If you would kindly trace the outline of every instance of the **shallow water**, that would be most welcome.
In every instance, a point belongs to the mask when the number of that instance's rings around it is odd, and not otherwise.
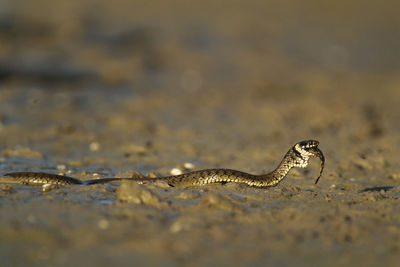
[[[378,4],[361,5],[367,10],[353,11],[337,7],[332,2],[323,7],[312,1],[306,2],[313,7],[293,1],[292,8],[273,2],[254,1],[244,6],[232,4],[217,8],[214,3],[173,1],[173,8],[157,1],[152,4],[98,1],[84,1],[74,4],[42,0],[50,16],[42,17],[42,9],[24,0],[17,7],[12,0],[1,3],[0,24],[0,174],[15,171],[41,171],[64,174],[83,179],[102,177],[127,177],[135,174],[166,175],[174,168],[183,168],[185,163],[192,163],[195,169],[222,167],[263,174],[274,169],[291,145],[305,139],[317,139],[326,158],[325,170],[318,184],[313,185],[320,166],[317,159],[306,170],[295,169],[275,188],[259,189],[237,184],[213,185],[186,188],[170,187],[164,183],[140,185],[130,183],[63,187],[44,192],[40,188],[0,183],[0,256],[5,266],[36,265],[166,265],[295,265],[396,266],[400,258],[400,168],[398,163],[400,139],[399,87],[397,41],[390,25],[398,20],[396,9]]]

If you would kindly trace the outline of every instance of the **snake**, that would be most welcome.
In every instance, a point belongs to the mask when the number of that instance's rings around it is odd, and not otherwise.
[[[295,167],[304,168],[308,166],[310,158],[316,157],[320,159],[320,169],[319,174],[315,182],[317,184],[323,172],[325,162],[325,158],[322,152],[318,147],[320,141],[314,140],[305,140],[295,144],[290,148],[276,168],[271,172],[266,174],[256,175],[236,170],[220,168],[199,170],[176,175],[161,177],[150,178],[144,177],[118,178],[106,178],[86,180],[82,180],[72,177],[62,175],[40,172],[17,172],[7,173],[1,178],[7,183],[12,183],[43,186],[50,185],[62,186],[67,185],[88,185],[101,184],[122,181],[134,181],[141,184],[162,181],[173,187],[178,186],[196,186],[217,183],[241,183],[253,187],[270,187],[275,186],[286,177],[290,170]]]

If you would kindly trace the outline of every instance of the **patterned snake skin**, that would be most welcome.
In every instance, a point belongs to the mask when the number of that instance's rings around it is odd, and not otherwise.
[[[85,185],[100,184],[124,180],[135,181],[141,183],[145,183],[159,181],[165,181],[171,186],[194,186],[212,183],[224,183],[228,182],[243,183],[255,187],[266,187],[275,186],[286,177],[291,168],[295,167],[304,168],[308,167],[309,159],[317,156],[320,160],[320,171],[315,183],[316,185],[324,169],[325,158],[322,151],[318,149],[319,142],[315,140],[305,140],[297,143],[289,149],[276,169],[268,174],[258,175],[254,175],[236,170],[226,169],[208,169],[195,171],[179,175],[153,178],[108,178],[88,180],[81,180],[71,177],[60,175],[46,173],[28,172],[17,172],[4,174],[5,182],[32,185],[67,185],[76,184]]]

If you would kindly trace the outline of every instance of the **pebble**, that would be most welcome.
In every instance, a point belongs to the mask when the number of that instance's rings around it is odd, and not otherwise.
[[[134,182],[126,182],[121,184],[117,191],[118,200],[121,202],[133,203],[138,204],[142,204],[155,207],[157,208],[161,208],[168,204],[160,201],[160,198],[150,190],[145,187],[138,184]]]
[[[178,168],[173,168],[170,170],[170,174],[173,175],[179,175],[183,173],[182,170],[181,170]]]
[[[97,142],[92,142],[91,144],[90,142],[89,149],[94,152],[96,151],[99,151],[100,147],[100,144]]]
[[[125,145],[122,149],[125,153],[132,154],[130,153],[134,154],[143,155],[147,154],[149,150],[149,146],[138,145],[134,144],[128,144],[130,145]]]
[[[179,218],[172,223],[169,229],[171,233],[177,233],[183,231],[190,231],[196,228],[198,229],[199,228],[202,226],[202,222],[195,218],[196,217],[187,216],[183,216]]]
[[[0,192],[12,193],[14,192],[13,188],[9,185],[4,184],[0,184]]]
[[[43,192],[47,192],[52,190],[58,187],[57,185],[51,184],[43,184],[41,187],[41,191]]]
[[[102,219],[98,221],[98,225],[99,229],[104,230],[108,229],[109,227],[109,221],[105,219]]]
[[[195,165],[194,164],[189,162],[185,162],[183,166],[185,167],[183,168],[190,170],[195,168]]]
[[[59,170],[65,170],[66,169],[66,165],[64,164],[59,164],[55,167]]]

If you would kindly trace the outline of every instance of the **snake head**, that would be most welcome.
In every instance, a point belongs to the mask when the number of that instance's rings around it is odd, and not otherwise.
[[[302,167],[303,168],[307,167],[309,159],[309,158],[314,157],[318,157],[320,160],[320,171],[319,175],[316,180],[315,184],[317,184],[322,174],[324,167],[325,162],[325,158],[322,152],[318,147],[319,143],[319,141],[315,140],[307,140],[296,143],[293,147],[293,150],[299,159],[299,163],[298,167]]]
[[[315,148],[318,147],[319,143],[319,141],[315,140],[304,140],[306,141],[302,141],[296,144],[296,146],[298,145],[301,149],[305,149],[306,150],[311,148]]]

